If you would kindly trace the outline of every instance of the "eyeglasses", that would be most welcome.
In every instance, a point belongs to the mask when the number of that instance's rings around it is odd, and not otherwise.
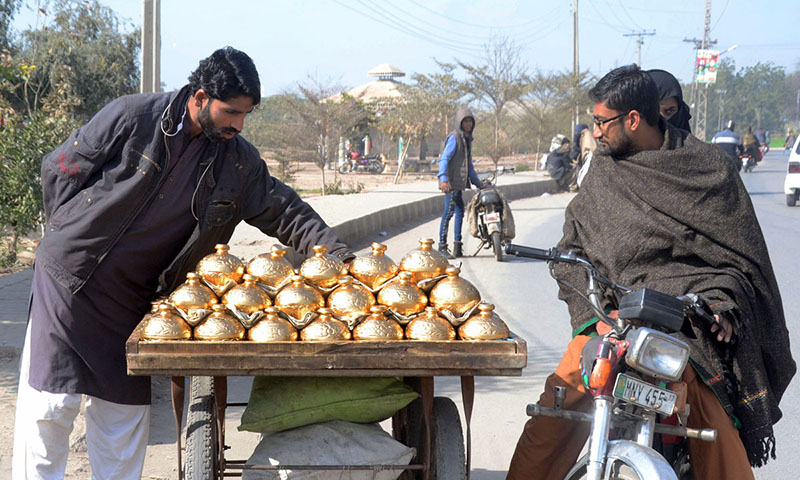
[[[603,119],[601,120],[596,117],[592,117],[592,121],[596,126],[601,128],[606,124],[610,122],[618,119],[629,114],[630,112],[629,110],[628,112],[622,113],[620,114],[607,119]]]

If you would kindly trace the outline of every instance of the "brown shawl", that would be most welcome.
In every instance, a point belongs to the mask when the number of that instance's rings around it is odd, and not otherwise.
[[[632,288],[649,287],[675,296],[691,292],[700,294],[718,314],[723,312],[737,324],[738,338],[734,345],[719,343],[703,324],[692,327],[698,339],[682,338],[690,344],[692,363],[708,385],[714,390],[726,410],[740,425],[740,434],[752,465],[761,466],[776,455],[772,425],[782,417],[778,403],[796,369],[790,350],[780,294],[763,236],[750,199],[733,165],[720,149],[700,141],[687,132],[665,125],[663,120],[660,125],[665,134],[664,145],[658,150],[640,152],[623,158],[595,155],[579,192],[565,212],[564,235],[558,246],[564,251],[572,249],[580,256],[586,258],[613,281]],[[593,316],[588,304],[572,290],[562,285],[559,296],[569,307],[573,328],[578,329]],[[585,292],[586,274],[578,267],[556,265],[555,275]],[[607,306],[616,307],[618,298],[607,298]]]

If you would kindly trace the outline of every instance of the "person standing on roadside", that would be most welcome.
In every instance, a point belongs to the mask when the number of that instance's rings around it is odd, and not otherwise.
[[[261,97],[260,80],[253,61],[245,53],[226,46],[203,60],[178,92],[127,95],[110,102],[42,161],[45,234],[37,250],[28,327],[22,356],[15,422],[12,479],[58,479],[64,476],[69,450],[68,439],[85,394],[86,438],[93,480],[140,479],[150,430],[150,378],[126,374],[125,341],[156,299],[173,291],[203,257],[213,252],[216,244],[229,242],[236,226],[243,220],[303,254],[310,255],[315,244],[325,244],[331,254],[347,262],[355,256],[313,209],[289,187],[272,177],[257,149],[238,135]]]
[[[438,250],[448,258],[459,257],[463,256],[462,228],[464,213],[463,191],[473,185],[480,189],[484,187],[474,168],[472,157],[472,144],[475,125],[475,118],[468,107],[460,107],[455,116],[454,131],[448,135],[439,163],[438,177],[439,181],[439,188],[445,195],[445,202],[444,209],[440,224]],[[455,216],[453,236],[454,240],[452,254],[448,247],[448,232],[450,220]]]

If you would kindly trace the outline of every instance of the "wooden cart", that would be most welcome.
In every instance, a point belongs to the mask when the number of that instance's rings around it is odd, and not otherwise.
[[[186,438],[186,462],[180,470],[187,480],[208,480],[241,475],[244,469],[342,470],[383,469],[407,470],[403,478],[452,480],[469,478],[471,445],[470,424],[474,395],[474,376],[520,376],[527,360],[526,342],[515,336],[505,340],[476,342],[459,340],[426,342],[412,341],[377,342],[355,341],[331,342],[279,342],[271,343],[237,342],[177,341],[160,342],[140,341],[140,325],[127,340],[126,350],[129,375],[172,376],[172,396],[176,427],[179,433],[183,413],[185,376],[192,376]],[[315,465],[247,466],[244,460],[225,459],[225,407],[243,404],[227,404],[227,376],[393,376],[402,377],[419,392],[421,397],[392,418],[393,436],[402,443],[417,448],[417,455],[410,465]],[[448,397],[434,397],[434,376],[460,376],[466,428],[466,446],[457,407]],[[181,467],[181,434],[178,434],[178,462]]]

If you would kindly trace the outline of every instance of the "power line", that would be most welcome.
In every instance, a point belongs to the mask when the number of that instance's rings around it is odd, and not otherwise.
[[[524,27],[536,23],[538,20],[531,20],[518,24],[506,26],[497,26],[477,24],[462,21],[456,18],[453,18],[436,11],[414,0],[408,0],[408,1],[429,12],[435,15],[446,19],[452,22],[472,27],[488,29],[511,29]]]
[[[380,18],[378,18],[365,12],[343,3],[338,0],[330,0],[340,6],[355,12],[376,22],[386,26],[392,29],[411,36],[429,43],[433,44],[468,55],[475,55],[477,52],[473,49],[466,48],[462,45],[456,45],[448,44],[402,27],[394,23],[388,22]]]
[[[655,35],[655,29],[651,32],[641,31],[627,34],[623,34],[623,36],[637,37],[636,44],[637,42],[637,59],[638,57],[637,65],[641,67],[641,48],[644,42],[643,36],[650,36]]]

